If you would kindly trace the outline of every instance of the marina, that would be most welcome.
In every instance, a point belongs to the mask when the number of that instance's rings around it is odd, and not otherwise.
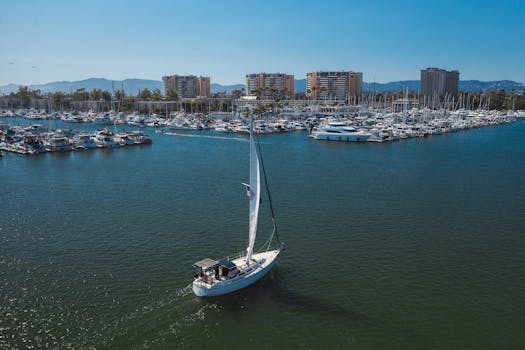
[[[22,154],[35,154],[47,152],[56,152],[81,151],[96,148],[114,148],[135,145],[147,145],[152,143],[151,137],[143,132],[142,128],[154,128],[156,134],[176,135],[183,132],[210,130],[220,134],[236,133],[247,134],[249,130],[246,114],[240,113],[220,114],[221,119],[215,119],[212,115],[176,113],[167,117],[159,115],[139,115],[135,113],[128,115],[113,112],[100,114],[90,112],[82,113],[48,113],[43,110],[0,110],[0,115],[5,120],[12,118],[22,118],[29,121],[60,121],[67,124],[67,128],[55,129],[44,128],[40,123],[22,127],[9,125],[0,121],[0,150]],[[396,112],[386,109],[356,108],[351,112],[339,113],[331,115],[297,111],[292,118],[264,113],[254,121],[254,134],[267,134],[297,132],[307,132],[308,136],[316,140],[346,142],[371,142],[378,143],[442,135],[459,131],[511,123],[517,118],[525,116],[525,112],[518,111],[448,110],[413,109]],[[79,124],[97,126],[97,130],[90,134],[73,132],[72,128]],[[137,129],[127,132],[117,132],[117,126]]]
[[[25,155],[31,155],[49,152],[57,152],[86,151],[91,149],[104,148],[117,148],[135,145],[151,145],[152,141],[151,137],[141,130],[125,131],[118,132],[115,127],[115,132],[110,131],[107,127],[96,130],[92,132],[80,131],[74,131],[70,128],[51,129],[50,125],[46,127],[41,124],[33,124],[25,126],[4,124],[0,120],[0,150]]]

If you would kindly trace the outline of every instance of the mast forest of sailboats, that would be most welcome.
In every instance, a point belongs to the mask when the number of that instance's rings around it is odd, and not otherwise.
[[[276,262],[281,249],[277,234],[277,228],[264,168],[259,143],[254,141],[253,116],[250,114],[250,124],[249,128],[250,140],[250,166],[249,183],[244,183],[249,201],[249,218],[248,243],[245,255],[231,260],[227,259],[215,260],[207,258],[194,263],[194,273],[193,290],[196,295],[201,297],[222,295],[233,292],[253,284],[266,274]],[[262,251],[254,252],[257,229],[259,209],[261,197],[261,186],[260,163],[262,166],[268,198],[272,215],[273,229],[269,239],[263,246]],[[271,248],[273,244],[278,246]]]

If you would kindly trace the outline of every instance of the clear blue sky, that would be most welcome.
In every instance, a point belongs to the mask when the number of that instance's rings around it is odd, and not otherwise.
[[[245,74],[259,71],[292,73],[297,79],[304,78],[306,72],[316,70],[354,70],[363,72],[365,81],[387,82],[397,80],[419,79],[419,70],[429,66],[460,70],[462,79],[496,80],[505,79],[525,82],[525,0],[500,0],[496,1],[474,0],[318,1],[261,0],[257,1],[178,0],[170,1],[53,1],[1,0],[0,5],[0,85],[11,83],[29,84],[100,77],[111,79],[143,78],[160,80],[162,75],[175,74],[210,75],[212,82],[225,84],[243,83]]]

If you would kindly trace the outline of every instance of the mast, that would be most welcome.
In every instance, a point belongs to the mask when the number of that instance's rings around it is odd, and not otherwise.
[[[249,128],[250,140],[250,172],[249,185],[247,188],[247,193],[249,200],[249,236],[246,260],[247,265],[249,265],[253,251],[256,236],[258,217],[260,198],[260,181],[259,162],[253,136],[253,115],[250,113],[250,124]]]

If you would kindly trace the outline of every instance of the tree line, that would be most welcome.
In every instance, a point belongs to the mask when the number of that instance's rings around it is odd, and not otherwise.
[[[215,94],[212,99],[181,99],[175,91],[171,90],[164,97],[159,89],[151,90],[146,88],[141,90],[135,95],[128,95],[122,90],[116,90],[112,95],[109,91],[95,88],[88,92],[82,88],[70,93],[61,92],[43,93],[39,90],[31,89],[26,86],[21,86],[17,91],[0,97],[0,108],[41,108],[51,110],[86,110],[107,111],[112,110],[130,113],[136,111],[147,113],[149,112],[162,113],[169,111],[186,111],[192,113],[208,113],[212,111],[233,111],[232,95],[236,98],[241,96],[241,90],[237,90],[232,94],[228,95],[224,93]],[[168,102],[164,106],[157,102]]]
[[[128,95],[122,90],[116,90],[113,94],[109,91],[95,88],[90,91],[81,88],[71,93],[57,92],[44,94],[39,90],[33,90],[26,86],[20,86],[17,92],[13,92],[0,98],[3,102],[2,106],[10,108],[27,108],[35,106],[35,100],[38,106],[53,109],[65,110],[73,108],[82,102],[90,102],[121,111],[134,111],[138,102],[177,102],[189,108],[198,110],[211,109],[211,104],[208,108],[198,107],[200,102],[193,102],[181,99],[175,90],[170,89],[164,96],[158,88],[152,91],[146,88],[139,91],[137,95]],[[525,91],[518,93],[514,91],[508,92],[501,90],[485,92],[463,92],[453,98],[458,107],[474,109],[487,107],[492,110],[506,110],[510,109],[525,110]],[[390,92],[384,93],[364,94],[354,101],[345,101],[349,103],[354,102],[358,103],[375,101],[387,106],[389,101],[403,98],[403,92]],[[212,94],[212,99],[237,99],[244,95],[244,89],[237,89],[230,93],[222,92]],[[286,92],[273,91],[272,98],[276,103],[281,102]],[[298,92],[294,97],[298,100],[308,100],[304,92]],[[408,92],[408,99],[414,99],[420,98],[416,92]],[[261,89],[258,94],[264,93]]]

